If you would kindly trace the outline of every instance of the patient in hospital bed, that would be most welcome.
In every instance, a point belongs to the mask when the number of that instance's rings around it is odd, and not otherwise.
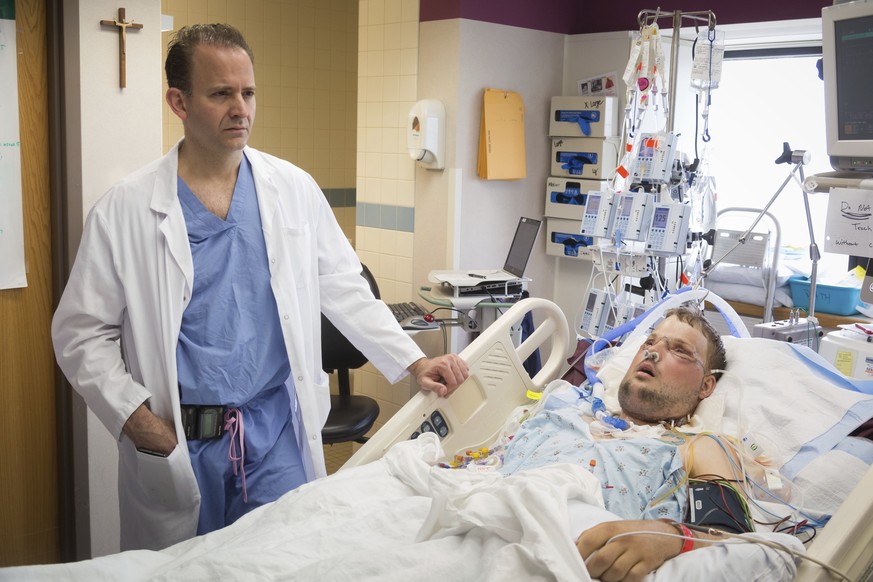
[[[350,467],[302,487],[247,515],[231,526],[158,551],[127,552],[72,564],[0,570],[0,580],[142,580],[239,579],[254,574],[261,580],[384,581],[433,580],[617,580],[676,581],[792,580],[798,565],[790,552],[751,543],[709,543],[715,536],[674,525],[686,519],[688,484],[694,479],[719,481],[749,491],[748,469],[760,461],[792,487],[778,499],[744,493],[736,499],[747,502],[761,531],[741,535],[746,540],[776,541],[795,551],[803,551],[799,537],[775,532],[778,524],[819,527],[836,509],[873,460],[873,445],[845,438],[856,425],[873,416],[873,398],[857,391],[813,354],[799,353],[791,345],[762,339],[722,338],[728,359],[693,312],[677,311],[665,319],[650,336],[632,337],[597,369],[605,387],[602,408],[588,391],[557,379],[548,385],[540,402],[523,404],[506,422],[506,431],[487,448],[496,454],[478,463],[450,470],[445,443],[433,432],[409,441],[405,427],[396,434],[399,441],[375,461]],[[719,519],[741,531],[753,525],[741,509]],[[766,452],[752,461],[733,446],[750,438]],[[434,401],[443,408],[452,400]]]
[[[728,442],[711,435],[688,437],[679,432],[695,413],[699,403],[713,393],[717,379],[726,367],[725,350],[720,337],[702,314],[686,307],[667,311],[663,320],[640,347],[619,386],[618,399],[621,409],[615,416],[597,409],[596,396],[579,389],[552,398],[539,413],[522,424],[506,448],[501,472],[507,475],[559,462],[568,462],[588,468],[601,484],[605,509],[631,522],[598,526],[583,532],[576,543],[592,575],[610,579],[638,580],[670,558],[701,545],[694,538],[714,538],[707,533],[694,534],[682,525],[687,501],[687,481],[694,479],[737,483],[743,480],[738,458]],[[617,533],[642,531],[659,532],[666,535],[636,536],[606,544]],[[741,531],[749,531],[748,517],[724,512],[719,517],[735,521]],[[639,520],[666,520],[652,523]]]

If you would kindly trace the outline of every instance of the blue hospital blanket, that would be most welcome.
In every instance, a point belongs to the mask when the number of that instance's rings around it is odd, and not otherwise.
[[[682,520],[687,498],[686,487],[676,487],[685,477],[681,456],[675,444],[651,438],[611,439],[595,440],[587,423],[576,409],[568,407],[557,410],[543,410],[520,427],[507,447],[501,472],[507,475],[520,471],[557,463],[573,463],[587,468],[601,481],[606,509],[626,519],[656,519],[663,518]]]

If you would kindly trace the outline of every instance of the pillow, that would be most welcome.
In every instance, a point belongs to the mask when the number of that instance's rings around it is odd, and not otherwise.
[[[742,284],[711,280],[706,283],[708,289],[729,301],[739,301],[753,305],[764,306],[765,300],[765,291],[760,287]],[[785,285],[774,289],[774,307],[784,306],[789,307],[793,307],[794,305],[789,286]]]
[[[718,384],[717,390],[726,394],[723,433],[740,438],[758,435],[764,440],[775,444],[775,450],[765,452],[788,478],[792,478],[813,459],[832,449],[858,426],[873,415],[873,396],[857,391],[857,383],[844,377],[831,365],[809,348],[762,338],[741,339],[725,336],[724,341],[727,353],[727,371]]]
[[[764,278],[765,274],[764,268],[756,267],[748,267],[737,265],[722,264],[718,266],[711,272],[707,276],[707,282],[715,281],[720,282],[740,284],[753,286],[763,289],[766,287]],[[795,274],[791,269],[782,265],[778,266],[776,276],[776,287],[780,287],[787,284],[789,278]]]

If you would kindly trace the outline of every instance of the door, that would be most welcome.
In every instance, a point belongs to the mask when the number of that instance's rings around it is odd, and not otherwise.
[[[51,213],[50,209],[46,0],[15,0],[15,8],[25,248],[28,287],[0,291],[0,443],[0,559],[0,566],[55,562],[59,560],[59,518],[55,399],[55,367],[50,336],[50,320],[53,309]]]

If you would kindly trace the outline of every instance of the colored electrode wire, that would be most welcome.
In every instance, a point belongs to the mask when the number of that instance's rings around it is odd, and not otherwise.
[[[773,494],[765,487],[746,475],[745,482],[750,484],[771,497],[775,502],[780,503],[794,512],[801,516],[815,527],[822,527],[826,524],[827,519],[821,520],[813,517],[805,513],[787,501],[779,498]],[[724,442],[710,433],[705,436],[712,436],[725,452],[733,468],[738,469],[743,472],[742,467],[738,466],[733,458],[726,450]],[[752,494],[747,489],[745,498],[756,506],[760,511],[773,515],[770,511],[755,502]],[[732,443],[731,444],[740,456],[741,454],[737,446]]]
[[[719,498],[707,495],[708,500],[714,505],[717,510],[728,517],[735,524],[736,528],[742,531],[747,532],[755,531],[750,509],[745,499],[743,492],[739,490],[729,481],[720,479],[707,480],[691,479],[688,484],[703,483],[711,483],[719,486]],[[727,499],[723,487],[731,490],[736,496],[741,505],[743,511],[743,515],[735,515],[731,508]],[[713,510],[712,510],[698,519],[701,523],[705,522]]]

